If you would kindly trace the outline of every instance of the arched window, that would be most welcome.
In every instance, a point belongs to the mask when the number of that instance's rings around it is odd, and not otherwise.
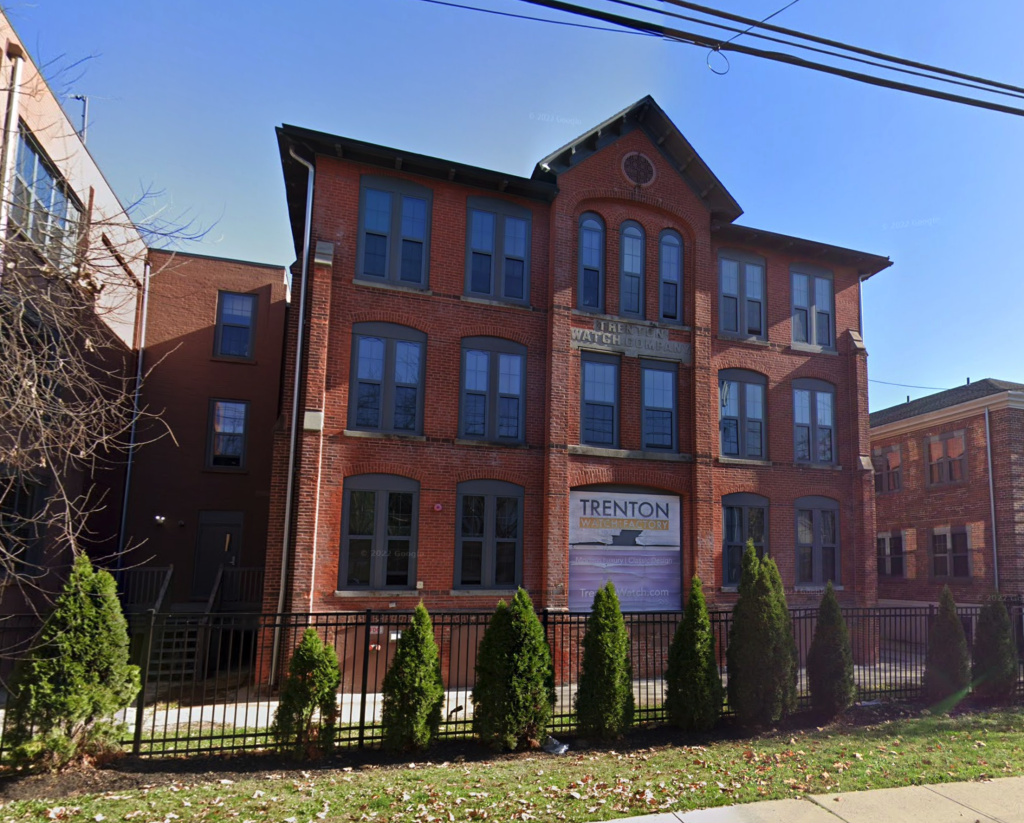
[[[600,217],[593,213],[586,213],[580,218],[579,248],[578,309],[600,313],[604,313],[605,257],[605,241],[604,224]]]
[[[740,369],[719,370],[720,409],[720,457],[763,460],[767,459],[766,416],[766,377],[756,372]]]
[[[722,496],[723,523],[723,586],[737,586],[740,581],[742,566],[742,559],[748,540],[752,540],[759,559],[768,553],[768,498],[750,493],[738,493]]]
[[[683,313],[682,275],[683,267],[683,243],[678,233],[672,230],[663,230],[660,237],[659,262],[659,320],[672,323],[682,323]]]
[[[455,567],[455,587],[460,588],[515,588],[521,582],[524,511],[524,491],[522,486],[495,480],[479,480],[460,483],[458,487],[457,536]]]
[[[644,318],[645,236],[641,226],[633,221],[627,221],[622,224],[620,232],[620,316]]]
[[[346,477],[344,484],[338,589],[364,588],[371,589],[412,588],[415,581],[419,491],[419,482],[398,475],[371,474]]]
[[[794,461],[805,463],[833,464],[837,462],[837,445],[835,441],[835,387],[826,381],[811,379],[798,379],[793,381],[794,399]]]
[[[524,442],[525,421],[526,347],[504,339],[488,337],[463,338],[462,347],[460,421],[459,429],[460,437],[505,442]]]
[[[358,323],[353,325],[353,337],[349,421],[348,428],[417,435],[422,433],[426,335],[412,328],[390,323]]]
[[[798,498],[795,503],[796,515],[796,584],[801,585],[823,586],[830,580],[836,584],[840,583],[840,558],[839,503],[831,498],[816,496]]]

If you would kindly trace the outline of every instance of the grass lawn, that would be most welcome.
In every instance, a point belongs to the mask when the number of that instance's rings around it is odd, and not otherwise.
[[[335,820],[419,821],[508,820],[589,821],[668,810],[682,810],[819,793],[1024,775],[1024,713],[1006,710],[949,717],[915,716],[892,720],[771,733],[757,738],[718,739],[702,745],[672,744],[672,733],[661,730],[634,735],[617,750],[585,750],[558,757],[539,753],[481,759],[340,767],[349,759],[282,771],[281,760],[267,761],[265,771],[257,758],[248,758],[246,771],[239,773],[229,758],[222,759],[223,775],[138,774],[140,787],[72,797],[66,791],[44,800],[5,800],[0,803],[0,821],[72,819],[84,823],[218,821],[300,823]],[[39,796],[60,786],[60,778],[27,778],[37,782]],[[0,787],[3,796],[11,796],[10,785]]]

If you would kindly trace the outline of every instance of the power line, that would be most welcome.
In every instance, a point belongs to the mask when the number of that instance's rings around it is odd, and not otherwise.
[[[555,10],[571,13],[639,31],[656,34],[670,40],[687,44],[732,51],[858,81],[868,84],[941,100],[1024,117],[1024,109],[920,86],[914,85],[812,61],[787,53],[763,50],[735,43],[722,44],[706,35],[681,30],[671,27],[588,8],[559,0],[521,0],[528,3]],[[678,4],[683,0],[667,0]],[[993,81],[980,80],[988,85]],[[1024,91],[1011,86],[1016,91]]]
[[[441,6],[489,14],[497,16],[552,24],[589,30],[650,37],[658,35],[632,29],[614,28],[609,28],[568,21],[562,21],[496,10],[450,2],[446,0],[420,0],[420,2]]]
[[[749,34],[754,28],[763,27],[766,22],[777,16],[791,7],[796,4],[800,0],[791,0],[786,5],[754,24],[752,24],[744,31],[735,35],[726,42],[730,43],[739,37],[745,34]]]
[[[880,384],[905,388],[928,390],[945,391],[949,389],[940,387],[930,387],[891,382],[874,379],[869,378],[868,382]]]

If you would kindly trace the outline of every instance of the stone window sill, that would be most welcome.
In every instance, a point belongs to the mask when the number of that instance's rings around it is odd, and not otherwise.
[[[746,458],[740,458],[719,456],[718,462],[723,465],[728,465],[756,467],[773,467],[772,461]]]
[[[414,435],[392,432],[354,430],[344,429],[343,434],[348,437],[372,439],[391,439],[424,442],[426,441],[426,437],[422,435]]]
[[[798,462],[794,461],[793,465],[798,468],[815,469],[819,470],[842,471],[844,467],[835,464],[813,463]]]
[[[387,281],[375,281],[356,276],[352,282],[356,285],[379,289],[414,293],[428,296],[432,296],[433,292],[428,288],[412,285],[399,284]]]
[[[383,598],[406,597],[421,597],[421,591],[404,589],[398,590],[389,589],[379,590],[349,589],[347,590],[336,590],[333,595],[337,598],[374,598],[379,597]]]
[[[798,584],[794,587],[794,591],[804,593],[825,593],[827,586],[814,584]],[[841,585],[837,585],[833,584],[833,591],[840,592],[844,591],[844,587]]]
[[[528,448],[527,444],[516,442],[507,442],[468,438],[456,438],[453,444],[463,446],[486,447],[521,449]]]
[[[833,347],[825,347],[794,342],[790,344],[790,351],[806,354],[815,354],[838,355],[837,350]]]
[[[639,450],[612,449],[585,445],[568,445],[568,453],[572,455],[615,458],[620,459],[634,459],[676,462],[692,462],[692,456],[688,454],[654,452]]]
[[[459,299],[464,302],[495,307],[512,309],[529,312],[534,312],[538,310],[527,304],[491,298],[466,295],[462,295]]]
[[[771,346],[771,342],[765,339],[726,332],[721,332],[717,335],[719,340],[731,343],[744,343],[767,348]]]
[[[481,596],[482,597],[514,597],[517,592],[517,589],[476,589],[466,588],[464,589],[453,589],[449,591],[450,596],[461,597]]]

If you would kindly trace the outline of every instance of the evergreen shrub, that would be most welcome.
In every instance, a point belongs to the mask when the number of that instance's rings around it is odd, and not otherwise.
[[[340,674],[336,652],[333,646],[322,641],[315,628],[307,628],[290,662],[288,673],[282,685],[280,700],[271,728],[271,734],[280,749],[289,751],[299,759],[331,752],[334,744],[337,719],[337,690],[340,684]]]
[[[807,660],[807,671],[813,709],[829,718],[836,717],[852,705],[856,693],[852,652],[850,645],[849,633],[831,582],[829,582],[819,608],[815,630]]]
[[[610,580],[596,592],[582,643],[583,651],[575,708],[580,736],[607,741],[620,737],[633,724],[634,702],[630,653],[630,641],[621,612],[614,584]]]
[[[409,625],[402,632],[397,644],[395,655],[384,678],[382,690],[382,732],[384,747],[394,751],[425,748],[436,738],[440,724],[444,695],[440,658],[429,613],[422,602],[417,605]]]
[[[670,722],[683,730],[700,732],[710,730],[717,723],[722,711],[723,689],[716,656],[716,646],[700,578],[696,575],[692,579],[690,593],[683,619],[676,631],[669,650],[668,664],[665,676],[666,684],[665,706]]]

